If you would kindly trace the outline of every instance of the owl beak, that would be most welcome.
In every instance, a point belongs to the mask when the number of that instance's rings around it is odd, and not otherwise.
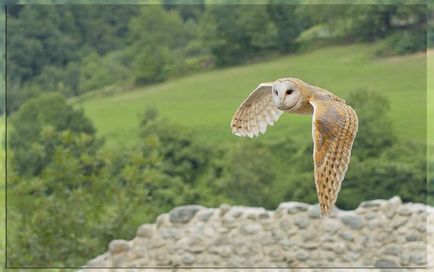
[[[284,108],[284,104],[282,100],[281,100],[278,106],[276,107],[280,110],[283,110]]]

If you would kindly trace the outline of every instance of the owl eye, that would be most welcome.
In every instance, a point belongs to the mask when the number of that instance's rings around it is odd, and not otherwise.
[[[275,95],[278,95],[278,91],[276,90],[274,91]]]
[[[290,89],[286,91],[286,94],[289,95],[293,93],[293,91],[294,90]]]

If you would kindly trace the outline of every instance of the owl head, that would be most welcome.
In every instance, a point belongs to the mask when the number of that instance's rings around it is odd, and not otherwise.
[[[308,98],[310,97],[309,92],[307,84],[297,79],[286,78],[284,79],[280,79],[273,82],[272,89],[272,100],[275,106],[280,110],[288,112],[294,112],[304,107],[309,104]]]

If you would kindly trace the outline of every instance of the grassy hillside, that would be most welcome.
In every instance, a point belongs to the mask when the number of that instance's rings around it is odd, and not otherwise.
[[[2,145],[2,147],[0,147],[0,177],[0,206],[2,207],[0,210],[0,221],[2,225],[0,225],[0,271],[2,271],[4,266],[5,252],[4,254],[5,246],[5,227],[4,229],[5,223],[5,210],[3,205],[5,202],[4,178],[5,174],[4,163],[4,159],[5,151],[3,147],[4,135],[5,127],[4,116],[0,116],[0,141]]]
[[[427,68],[427,75],[431,75],[427,77],[428,90],[427,97],[427,111],[428,109],[427,116],[428,117],[427,124],[427,136],[428,142],[432,145],[434,145],[434,119],[433,121],[434,113],[434,59],[434,49],[432,49],[428,51]],[[431,155],[434,160],[434,154],[431,154]]]
[[[96,97],[77,103],[94,122],[100,135],[106,136],[109,144],[131,144],[138,140],[136,130],[139,116],[147,104],[157,106],[162,115],[180,124],[196,129],[205,140],[216,142],[235,140],[230,131],[229,123],[234,112],[241,102],[260,82],[271,81],[281,77],[297,77],[311,84],[321,86],[345,98],[348,92],[358,89],[369,89],[383,94],[389,98],[391,103],[391,112],[394,122],[394,127],[402,138],[411,138],[424,139],[426,134],[426,59],[424,54],[418,54],[384,59],[373,57],[374,45],[354,45],[350,46],[327,48],[296,55],[290,55],[257,64],[206,72],[179,79],[141,88],[128,92],[106,97]],[[286,133],[308,138],[311,130],[311,121],[310,116],[283,115],[276,126],[270,129],[263,139],[272,138]]]

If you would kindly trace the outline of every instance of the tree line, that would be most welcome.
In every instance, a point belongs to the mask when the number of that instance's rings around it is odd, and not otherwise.
[[[163,1],[162,6],[106,5],[97,6],[69,5],[48,6],[40,5],[7,5],[7,69],[8,89],[7,112],[11,113],[17,110],[23,102],[42,93],[57,92],[67,97],[78,96],[108,86],[134,86],[158,82],[197,71],[256,61],[271,55],[290,53],[310,47],[331,44],[357,42],[370,42],[381,39],[384,43],[378,51],[378,55],[402,54],[426,49],[426,38],[427,22],[425,5],[288,5],[281,4],[245,6],[227,5],[206,5],[200,2],[195,5],[171,5]],[[6,110],[2,103],[0,113]],[[432,33],[429,40],[434,40]]]

